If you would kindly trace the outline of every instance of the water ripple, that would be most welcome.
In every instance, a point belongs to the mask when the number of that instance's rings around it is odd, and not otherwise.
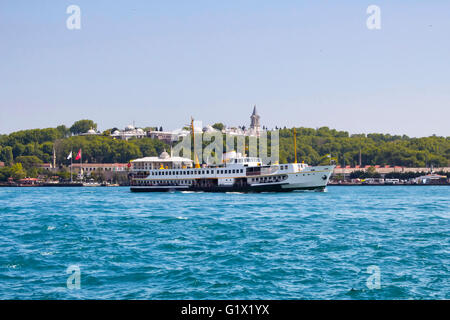
[[[450,299],[450,200],[448,187],[399,187],[330,187],[326,193],[254,194],[167,193],[141,194],[130,193],[128,188],[0,188],[0,247],[0,299],[9,299]],[[81,290],[69,290],[66,286],[67,277],[66,268],[72,265],[80,266],[81,273]],[[381,272],[381,289],[368,289],[368,266],[378,266]]]

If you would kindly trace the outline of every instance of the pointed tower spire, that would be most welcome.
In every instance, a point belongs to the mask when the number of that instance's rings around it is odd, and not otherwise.
[[[250,126],[250,130],[254,135],[259,136],[260,134],[260,117],[257,113],[256,105],[255,104],[251,117],[250,116],[251,121]]]

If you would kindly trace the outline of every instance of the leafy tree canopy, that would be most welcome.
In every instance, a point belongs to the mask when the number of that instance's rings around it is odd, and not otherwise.
[[[212,127],[220,131],[222,131],[225,127],[226,126],[222,123],[216,123],[212,125]]]
[[[300,127],[296,128],[297,136],[297,159],[313,165],[325,163],[331,159],[335,160],[337,164],[354,166],[359,164],[360,152],[362,165],[384,165],[414,167],[444,167],[449,166],[450,152],[450,137],[443,137],[435,136],[416,138],[411,138],[405,135],[373,134],[354,134],[325,127],[316,129]],[[144,156],[155,156],[161,153],[164,149],[169,150],[170,146],[157,139],[148,138],[124,140],[113,139],[109,136],[69,136],[69,130],[63,126],[52,128],[24,130],[0,136],[0,160],[11,166],[20,157],[24,156],[37,158],[46,163],[51,162],[53,149],[55,147],[58,164],[68,164],[67,156],[71,151],[75,152],[79,149],[83,148],[83,161],[102,163],[127,162],[133,159]],[[280,141],[280,163],[294,162],[293,140],[293,129],[281,129],[279,133]],[[93,122],[89,120],[82,120],[85,125],[84,129],[80,129],[76,132],[85,132],[93,126]]]
[[[82,120],[76,121],[70,128],[70,132],[75,135],[86,133],[89,129],[97,130],[97,124],[93,122],[95,121],[84,119]]]

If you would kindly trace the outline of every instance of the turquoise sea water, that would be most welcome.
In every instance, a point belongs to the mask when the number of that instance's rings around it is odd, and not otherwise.
[[[364,187],[329,187],[327,192],[303,192],[283,194],[130,193],[128,188],[0,188],[0,299],[450,299],[450,187],[444,186],[368,186]],[[80,268],[80,289],[68,290],[66,269],[74,264]],[[380,289],[368,289],[368,266],[376,266],[380,272]]]

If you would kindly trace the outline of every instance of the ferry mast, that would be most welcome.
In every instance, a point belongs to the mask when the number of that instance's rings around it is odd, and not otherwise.
[[[193,139],[193,159],[195,168],[200,168],[199,162],[198,159],[196,152],[195,143],[195,133],[194,124],[194,120],[191,116],[191,127]]]

